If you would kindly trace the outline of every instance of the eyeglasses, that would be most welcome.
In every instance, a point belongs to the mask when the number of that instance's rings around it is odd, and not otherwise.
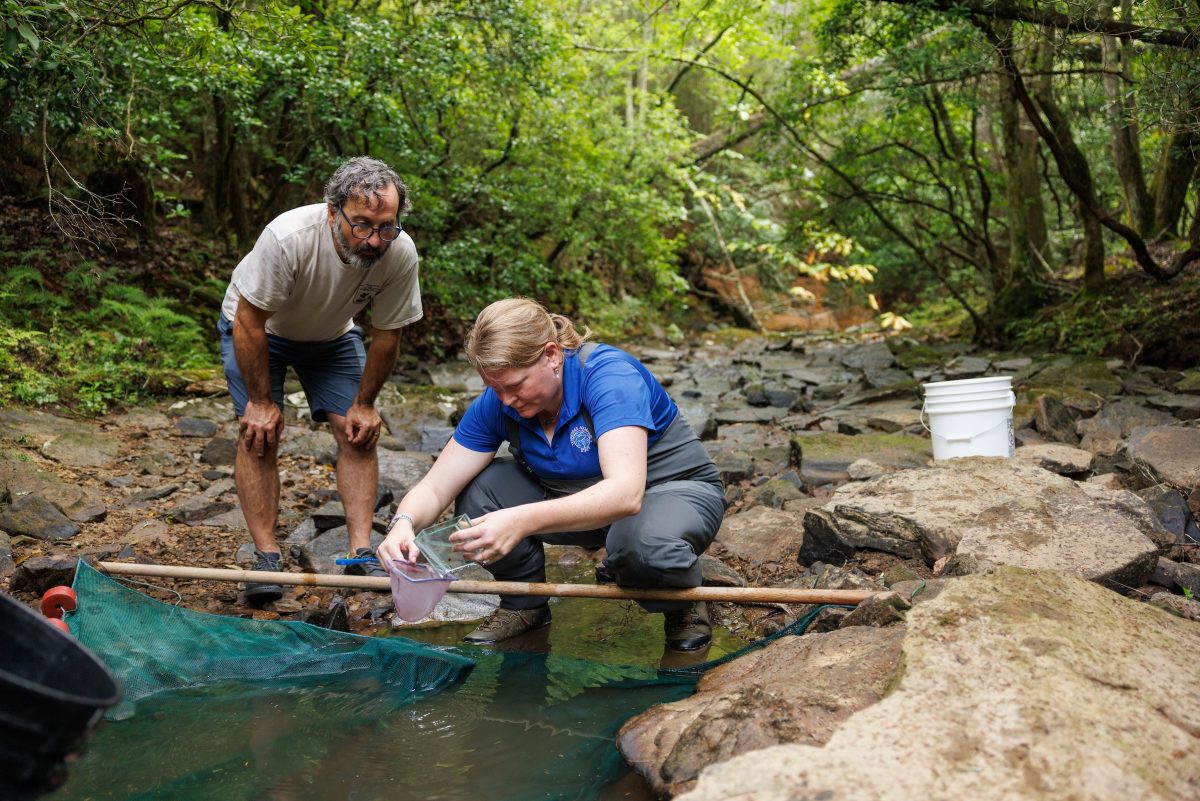
[[[395,240],[403,229],[399,223],[374,227],[366,223],[358,223],[351,221],[345,213],[343,207],[339,207],[339,213],[350,226],[352,234],[355,238],[362,240],[369,240],[373,233],[377,233],[380,239],[387,242]]]

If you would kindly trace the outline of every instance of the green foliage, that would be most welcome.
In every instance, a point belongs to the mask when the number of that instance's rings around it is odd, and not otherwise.
[[[119,271],[84,261],[74,265],[57,280],[58,291],[49,290],[47,277],[56,270],[44,257],[28,253],[0,253],[0,260],[14,264],[0,275],[0,405],[11,403],[34,405],[61,403],[86,413],[102,413],[112,406],[135,403],[160,391],[178,371],[213,363],[212,338],[196,320],[184,314],[174,300],[148,296],[142,289],[118,283]]]

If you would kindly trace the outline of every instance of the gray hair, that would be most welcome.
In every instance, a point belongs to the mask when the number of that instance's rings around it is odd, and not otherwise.
[[[324,199],[327,204],[336,208],[341,208],[349,198],[358,198],[371,203],[379,202],[386,188],[390,185],[396,188],[399,200],[398,215],[403,215],[411,209],[407,186],[394,170],[382,161],[366,156],[358,156],[349,159],[341,164],[326,183]]]

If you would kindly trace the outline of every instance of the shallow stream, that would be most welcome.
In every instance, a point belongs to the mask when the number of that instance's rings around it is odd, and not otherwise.
[[[744,644],[718,629],[711,650],[684,658],[663,649],[662,615],[645,613],[632,602],[563,598],[552,602],[553,624],[495,649],[463,649],[478,664],[457,686],[413,703],[394,698],[378,685],[260,687],[228,685],[143,699],[129,719],[107,722],[92,736],[85,756],[71,768],[67,785],[49,798],[64,801],[91,799],[167,799],[175,801],[354,801],[372,799],[422,799],[520,801],[525,799],[636,800],[653,798],[647,786],[624,762],[614,746],[614,733],[625,720],[651,706],[690,695],[695,678],[658,669],[714,659]],[[443,646],[457,643],[474,623],[392,630],[395,635]],[[551,577],[554,581],[582,580],[580,575]]]

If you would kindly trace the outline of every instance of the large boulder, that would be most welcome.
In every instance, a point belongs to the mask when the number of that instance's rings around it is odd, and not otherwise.
[[[1131,493],[1110,491],[1100,486],[1081,484],[1033,465],[1006,459],[977,457],[939,462],[929,468],[910,470],[843,487],[824,506],[806,512],[800,561],[842,563],[861,548],[885,551],[906,557],[923,556],[928,563],[959,553],[960,570],[986,569],[1001,563],[1052,567],[1099,580],[1133,580],[1147,570],[1153,571],[1151,535],[1161,537],[1161,530],[1145,503]]]
[[[848,717],[881,699],[898,668],[904,629],[858,627],[800,637],[788,636],[707,673],[698,685],[696,694],[684,700],[654,707],[628,721],[618,733],[618,749],[658,794],[675,795],[691,788],[703,767],[754,750],[787,742],[822,746]]]
[[[802,515],[763,506],[756,506],[747,511],[725,517],[716,539],[732,554],[745,561],[778,562],[793,559],[799,549],[803,531]]]
[[[1004,568],[993,573],[951,580],[939,595],[909,612],[903,649],[904,673],[890,695],[847,720],[823,746],[781,745],[754,751],[704,769],[694,790],[678,797],[682,801],[792,801],[806,799],[916,798],[951,801],[1046,801],[1069,798],[1109,801],[1195,798],[1200,776],[1200,671],[1193,669],[1200,644],[1200,626],[1061,573]]]

